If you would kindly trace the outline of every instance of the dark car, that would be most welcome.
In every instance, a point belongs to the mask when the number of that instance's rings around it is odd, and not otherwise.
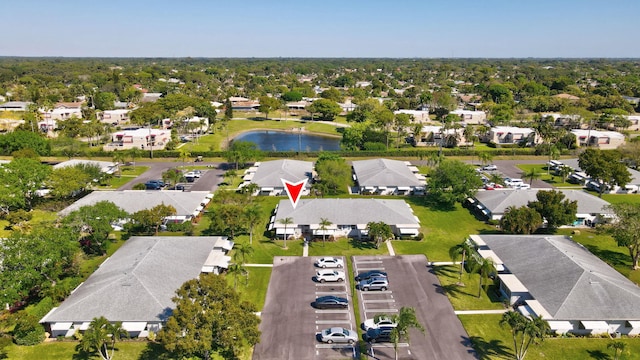
[[[380,328],[376,329],[371,329],[367,331],[364,335],[364,340],[371,343],[380,342],[391,342],[391,335],[392,328]]]
[[[355,277],[355,280],[358,281],[367,280],[374,277],[387,277],[387,273],[380,270],[368,270],[370,271],[363,272],[359,274]]]
[[[145,185],[146,189],[151,190],[158,190],[162,189],[165,185],[164,181],[160,180],[150,180],[145,183]]]
[[[318,297],[312,305],[318,309],[343,309],[348,308],[348,301],[347,299],[335,296],[321,296],[323,297]]]

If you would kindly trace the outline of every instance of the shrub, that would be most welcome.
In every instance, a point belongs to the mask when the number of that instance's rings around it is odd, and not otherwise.
[[[134,190],[146,190],[146,185],[143,183],[137,183],[139,184],[135,184],[132,188]]]
[[[31,220],[33,216],[33,214],[29,212],[22,209],[18,209],[20,210],[13,211],[6,215],[5,218],[12,225],[14,225]]]
[[[35,345],[41,343],[45,338],[44,328],[38,323],[39,318],[23,311],[18,318],[13,333],[15,343],[19,345]]]

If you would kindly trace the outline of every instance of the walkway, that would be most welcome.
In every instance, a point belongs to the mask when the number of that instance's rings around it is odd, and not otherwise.
[[[395,252],[391,241],[387,240],[386,243],[387,248],[390,256],[395,256]]]
[[[263,267],[268,268],[266,267],[272,268],[273,266],[273,264],[244,264],[244,266],[249,267]]]
[[[460,310],[454,311],[456,315],[466,315],[485,314],[501,314],[510,311],[510,309],[500,309],[498,310]]]

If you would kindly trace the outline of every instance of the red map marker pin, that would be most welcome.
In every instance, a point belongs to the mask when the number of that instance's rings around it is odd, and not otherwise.
[[[293,183],[281,178],[281,180],[286,190],[288,196],[291,202],[294,210],[296,206],[301,194],[304,187],[308,179],[305,179],[296,183]]]

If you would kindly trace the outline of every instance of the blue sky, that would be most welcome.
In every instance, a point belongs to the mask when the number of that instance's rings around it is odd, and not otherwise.
[[[244,0],[238,1],[194,0],[171,1],[123,0],[93,1],[59,0],[2,0],[0,56],[183,57],[444,57],[640,57],[640,41],[636,24],[640,8],[639,0],[405,0],[387,1],[369,0],[297,0]]]

